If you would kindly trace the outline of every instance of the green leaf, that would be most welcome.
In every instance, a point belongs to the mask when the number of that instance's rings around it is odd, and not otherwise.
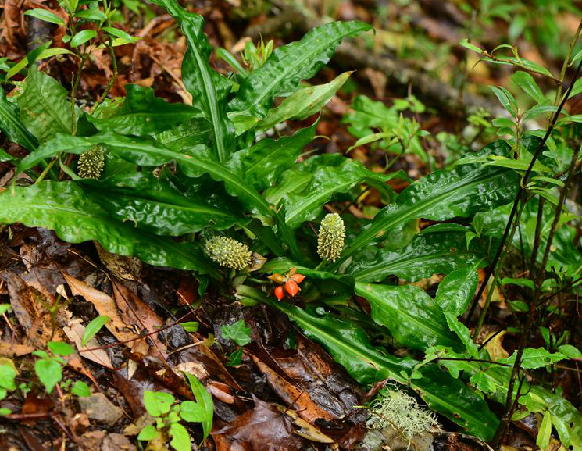
[[[177,126],[192,118],[196,114],[196,110],[192,107],[181,103],[172,104],[162,99],[155,97],[153,89],[133,84],[127,84],[125,87],[127,94],[122,107],[116,110],[115,114],[111,117],[101,119],[88,116],[89,121],[99,130],[110,131],[126,135],[145,136],[159,133]]]
[[[191,451],[192,448],[190,435],[189,434],[185,427],[178,423],[173,423],[170,427],[169,434],[172,438],[170,445],[177,451]]]
[[[534,369],[546,367],[556,363],[566,358],[567,357],[559,352],[551,353],[546,348],[525,348],[521,360],[521,367],[525,369]],[[499,362],[514,365],[517,354],[517,350],[508,358],[498,360]]]
[[[582,353],[579,349],[572,345],[568,344],[564,344],[559,347],[559,352],[568,358],[582,358]]]
[[[229,339],[232,340],[240,346],[244,346],[252,341],[251,336],[251,328],[246,326],[244,319],[241,319],[236,322],[230,325],[223,325],[221,328],[223,338],[227,340]]]
[[[182,152],[168,149],[151,140],[126,137],[110,132],[102,133],[89,137],[76,137],[60,135],[22,160],[19,167],[20,172],[34,166],[44,159],[52,157],[62,151],[72,153],[79,154],[99,144],[118,154],[125,159],[141,166],[160,166],[173,160],[177,162],[186,175],[194,177],[207,173],[215,180],[224,182],[229,192],[237,196],[248,206],[263,215],[268,217],[274,214],[270,206],[247,182],[219,163],[200,152],[194,152],[195,158],[190,149],[183,149]]]
[[[175,151],[179,151],[185,148],[194,148],[201,144],[207,144],[212,138],[212,124],[205,119],[198,117],[194,117],[179,125],[170,129],[156,134],[154,137],[157,142],[163,146]]]
[[[460,349],[460,343],[450,331],[445,317],[439,306],[425,291],[418,287],[410,285],[394,286],[356,282],[356,294],[365,298],[369,301],[373,318],[375,322],[388,328],[396,340],[403,345],[412,349],[423,351],[432,346],[443,345],[456,349]]]
[[[191,401],[185,401],[180,404],[180,417],[184,420],[188,422],[195,422],[200,423],[204,420],[205,416],[205,412],[204,408],[200,403]]]
[[[483,50],[476,46],[470,43],[469,44],[468,38],[464,38],[460,43],[460,45],[468,49],[476,52],[481,54],[482,52],[483,54]]]
[[[59,358],[42,358],[35,361],[34,369],[37,376],[46,389],[47,395],[51,393],[56,384],[62,380],[62,366]]]
[[[511,76],[511,80],[538,103],[542,103],[545,101],[545,97],[532,76],[528,73],[522,71],[518,71]]]
[[[494,93],[504,108],[515,118],[517,114],[517,103],[515,99],[511,93],[507,89],[500,87],[491,86],[490,88]]]
[[[290,303],[284,302],[271,303],[271,305],[282,311],[301,328],[307,337],[320,343],[326,347],[336,362],[345,367],[352,377],[362,384],[369,384],[386,379],[391,379],[404,384],[408,375],[417,362],[409,357],[401,358],[386,354],[372,346],[365,332],[351,321],[342,320],[326,313],[322,316],[317,314],[311,309],[302,309]]]
[[[204,116],[212,125],[214,133],[214,147],[218,161],[223,162],[227,161],[232,145],[227,131],[226,98],[232,87],[231,82],[219,74],[210,67],[209,59],[212,49],[203,31],[204,21],[200,15],[188,12],[181,7],[176,0],[159,0],[160,4],[164,6],[173,17],[180,22],[182,30],[188,41],[188,47],[182,64],[182,76],[184,84],[194,99],[194,106],[200,109]]]
[[[243,348],[240,348],[230,354],[227,361],[226,366],[230,366],[235,367],[241,365],[242,361],[242,358]]]
[[[85,346],[101,329],[111,318],[108,316],[99,316],[95,318],[86,326],[82,337],[81,346]]]
[[[315,136],[317,123],[315,125],[297,131],[293,136],[281,138],[277,140],[267,138],[260,141],[251,147],[234,153],[229,163],[229,167],[235,172],[240,174],[245,179],[258,191],[262,191],[274,185],[284,171],[294,166],[297,159],[305,146],[311,142]]]
[[[203,429],[203,441],[208,437],[212,429],[213,407],[212,397],[199,380],[192,374],[185,372],[185,375],[196,398],[197,403],[203,407],[204,413],[203,421],[201,421]]]
[[[110,35],[114,37],[119,38],[129,43],[132,43],[136,41],[136,38],[133,37],[127,33],[122,30],[113,27],[107,26],[105,26],[101,29],[106,32]]]
[[[74,16],[81,19],[97,21],[103,21],[107,19],[107,16],[101,10],[93,8],[79,11],[75,12]]]
[[[398,172],[386,175],[374,173],[365,168],[362,164],[354,160],[341,157],[337,155],[323,155],[308,159],[304,166],[305,170],[312,173],[311,181],[303,190],[287,194],[283,200],[283,205],[285,213],[285,222],[292,229],[299,227],[303,222],[314,220],[321,211],[321,207],[330,200],[334,194],[347,192],[357,184],[366,180],[380,181],[384,183],[389,179],[399,176]]]
[[[485,441],[492,439],[495,434],[499,421],[483,399],[482,395],[473,391],[462,381],[454,378],[434,365],[426,365],[420,369],[421,379],[412,379],[412,386],[428,404],[430,408],[444,415],[466,429],[469,433]]]
[[[159,235],[178,236],[188,233],[195,233],[207,227],[222,231],[234,225],[246,225],[250,219],[244,217],[244,211],[236,199],[227,195],[224,191],[206,195],[202,192],[186,196],[166,181],[158,180],[152,173],[132,173],[134,174],[114,176],[102,181],[87,180],[83,182],[86,191],[93,201],[122,221],[131,221],[134,226]],[[216,188],[223,188],[219,184]]]
[[[97,36],[97,32],[94,30],[82,30],[74,35],[71,40],[70,43],[71,47],[75,48],[79,46],[84,44]]]
[[[182,326],[186,332],[190,332],[192,333],[197,332],[199,325],[199,323],[197,322],[184,322],[179,324]]]
[[[37,145],[35,137],[31,134],[21,120],[18,106],[7,99],[4,90],[0,86],[0,130],[5,133],[9,140],[21,145],[30,151],[36,149]]]
[[[43,21],[59,25],[64,25],[65,23],[60,17],[53,13],[47,10],[40,8],[35,8],[25,12],[25,15],[29,16],[34,17]]]
[[[248,77],[243,80],[235,98],[230,104],[232,110],[251,114],[256,117],[262,118],[266,116],[274,98],[284,92],[293,91],[301,80],[308,79],[317,73],[329,60],[342,39],[349,36],[354,36],[364,31],[371,29],[371,25],[360,22],[353,21],[351,22],[334,22],[326,24],[311,30],[299,42],[294,42],[278,48],[273,52],[264,65],[252,72]]]
[[[63,356],[74,354],[76,352],[73,346],[67,343],[59,341],[48,341],[48,347],[51,352],[56,355]]]
[[[151,416],[155,417],[159,417],[170,412],[171,407],[175,400],[174,396],[170,393],[154,391],[145,391],[144,396],[144,404],[147,411]]]
[[[91,396],[91,392],[88,386],[85,382],[80,381],[76,381],[73,385],[71,389],[71,393],[79,397],[89,397]]]
[[[137,437],[137,440],[142,441],[150,441],[157,437],[159,433],[154,425],[148,425],[143,428],[140,432]]]
[[[399,195],[395,205],[390,205],[379,212],[372,223],[364,228],[360,234],[349,244],[338,261],[332,267],[337,268],[348,257],[358,250],[365,248],[372,242],[382,238],[392,229],[413,219],[422,218],[440,221],[457,217],[470,217],[480,211],[486,211],[511,202],[517,193],[518,185],[518,178],[515,172],[503,168],[485,167],[481,165],[466,165],[447,171],[436,171],[411,185]],[[509,147],[504,141],[496,141],[487,146],[477,156],[485,156],[490,153],[501,154],[509,152]]]
[[[372,250],[368,248],[355,255],[354,263],[346,270],[360,282],[379,282],[391,275],[395,275],[402,279],[413,282],[438,273],[446,274],[466,265],[470,266],[479,260],[479,253],[467,250],[465,243],[465,231],[454,232],[446,231],[440,232],[436,231],[431,233],[431,228],[427,228],[423,233],[416,236],[406,247],[395,250],[391,250],[375,247],[373,256],[364,257],[364,253],[369,254]]]
[[[43,227],[54,230],[62,240],[72,243],[78,243],[86,241],[98,241],[108,251],[116,254],[136,256],[146,263],[159,266],[170,266],[176,268],[193,270],[210,275],[215,278],[222,278],[214,266],[194,244],[177,242],[169,238],[162,237],[135,229],[131,224],[124,224],[112,219],[108,212],[90,200],[82,189],[75,182],[44,182],[29,187],[15,188],[14,195],[10,189],[0,194],[0,223],[9,224],[17,222],[30,226]]]
[[[545,412],[540,426],[538,430],[538,434],[536,439],[536,443],[541,450],[546,450],[547,446],[548,447],[551,436],[552,429],[552,425],[551,416],[550,412]]]
[[[33,65],[24,84],[24,93],[17,99],[20,106],[20,114],[22,123],[35,135],[39,142],[45,142],[59,132],[70,134],[72,130],[72,116],[70,103],[67,99],[67,92],[58,81],[40,71]]]
[[[524,121],[533,119],[541,115],[550,113],[554,113],[557,111],[557,107],[553,105],[536,105],[529,109],[524,113],[523,118]]]
[[[7,361],[0,363],[0,389],[4,389],[10,391],[16,390],[15,379],[17,372],[11,361]]]
[[[296,119],[303,120],[319,112],[348,79],[352,72],[347,72],[340,75],[330,82],[325,84],[301,89],[292,94],[288,97],[275,109],[271,109],[265,118],[256,125],[256,130],[267,130],[284,121],[292,119]]]
[[[436,302],[444,312],[449,312],[457,317],[463,315],[474,295],[478,284],[478,271],[477,273],[478,264],[465,264],[449,274],[440,282],[435,299]]]
[[[338,319],[327,313],[322,316],[315,313],[312,309],[306,310],[289,303],[270,301],[270,305],[282,311],[303,330],[306,336],[322,344],[330,353],[336,362],[345,367],[349,374],[361,384],[370,384],[387,378],[407,385],[408,378],[417,362],[409,357],[400,358],[385,353],[377,346],[371,344],[365,332],[351,321]],[[432,407],[468,429],[469,433],[486,440],[493,437],[498,422],[480,395],[471,391],[466,384],[453,378],[433,365],[426,365],[421,369],[422,379],[413,380],[412,386]]]

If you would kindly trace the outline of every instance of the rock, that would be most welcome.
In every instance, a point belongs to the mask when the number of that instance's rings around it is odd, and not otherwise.
[[[104,394],[100,393],[96,393],[87,398],[79,398],[79,403],[82,410],[85,411],[89,418],[90,419],[104,423],[108,425],[114,425],[122,417],[123,413],[122,409],[110,402]]]
[[[102,441],[101,451],[137,451],[136,446],[132,444],[127,437],[122,434],[116,433],[111,433]]]

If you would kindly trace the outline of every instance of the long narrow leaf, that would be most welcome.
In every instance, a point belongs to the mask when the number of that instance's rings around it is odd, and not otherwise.
[[[108,251],[116,254],[134,256],[149,264],[157,266],[167,266],[198,271],[219,279],[220,275],[197,247],[189,243],[179,243],[169,238],[162,237],[136,229],[131,224],[123,223],[111,218],[108,212],[90,200],[76,182],[57,182],[45,181],[37,185],[9,190],[0,193],[0,224],[21,223],[28,226],[44,227],[55,231],[62,240],[74,243],[89,241],[97,241]]]
[[[236,97],[230,104],[231,110],[248,113],[260,119],[266,116],[274,98],[284,92],[294,90],[301,80],[308,79],[317,73],[330,59],[342,39],[349,36],[354,36],[361,32],[371,29],[370,24],[354,21],[349,22],[334,22],[323,25],[310,31],[299,41],[280,47],[274,51],[265,64],[250,74],[242,83]]]
[[[188,12],[180,6],[176,0],[158,0],[174,18],[179,21],[188,42],[188,49],[183,60],[182,73],[182,78],[186,87],[193,97],[193,105],[201,110],[212,125],[214,133],[214,141],[217,157],[220,162],[226,161],[230,153],[225,100],[232,86],[230,81],[220,75],[210,67],[209,59],[212,49],[203,31],[204,21],[200,15]]]

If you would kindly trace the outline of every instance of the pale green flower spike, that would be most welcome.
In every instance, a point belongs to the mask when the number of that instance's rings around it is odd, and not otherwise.
[[[251,262],[251,257],[252,253],[246,245],[228,237],[216,236],[205,242],[205,250],[211,259],[220,265],[234,269],[241,270],[249,266]]]
[[[337,213],[330,213],[321,221],[318,239],[318,247],[317,252],[322,259],[326,259],[331,262],[335,261],[340,255],[344,247],[345,241],[345,226],[343,221]]]
[[[83,178],[99,179],[103,171],[105,164],[105,151],[100,145],[80,155],[77,165],[77,171],[79,176]]]

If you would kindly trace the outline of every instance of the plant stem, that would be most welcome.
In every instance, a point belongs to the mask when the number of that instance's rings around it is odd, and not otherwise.
[[[570,47],[562,66],[561,70],[560,79],[560,84],[559,84],[554,103],[557,104],[561,96],[563,87],[562,84],[565,77],[567,68],[574,49],[574,47],[579,38],[582,31],[582,20],[578,26],[577,30],[573,39],[570,44]]]
[[[567,178],[561,191],[558,203],[548,238],[541,264],[534,281],[535,290],[530,305],[527,321],[522,331],[516,355],[516,359],[513,367],[509,383],[505,409],[505,413],[493,439],[492,445],[495,449],[500,445],[517,404],[517,397],[519,397],[519,388],[516,394],[516,399],[513,398],[513,389],[517,378],[521,370],[521,362],[526,343],[532,329],[534,323],[537,306],[540,300],[546,265],[549,258],[549,254],[555,234],[556,234],[562,210],[567,194],[572,183],[577,165],[578,156],[580,152],[580,146],[578,146],[574,152],[568,174]]]
[[[71,135],[75,136],[77,132],[77,124],[75,107],[76,95],[80,82],[80,78],[83,67],[87,58],[87,54],[83,53],[73,83],[71,95],[71,102],[72,124],[72,130]]]
[[[109,37],[108,44],[109,53],[112,66],[113,74],[108,83],[105,90],[93,107],[91,111],[94,112],[97,108],[107,97],[118,76],[117,62],[113,46],[113,42],[111,37]]]
[[[484,290],[499,261],[508,239],[513,222],[516,215],[519,202],[525,194],[527,185],[535,163],[541,154],[548,139],[554,129],[560,113],[564,106],[573,88],[574,84],[578,78],[582,67],[582,60],[578,65],[573,79],[565,95],[560,103],[542,140],[538,146],[522,179],[520,184],[520,188],[513,203],[510,215],[500,244],[495,255],[492,263],[487,270],[484,281],[479,289],[472,302],[468,317],[471,317]]]
[[[495,266],[495,270],[492,284],[488,292],[487,299],[485,304],[482,310],[479,318],[478,323],[474,331],[472,336],[474,341],[477,338],[481,329],[489,307],[491,302],[493,292],[498,284],[500,273],[506,254],[503,254],[500,259],[498,264]],[[527,202],[527,199],[523,199],[525,200],[520,204],[520,209],[514,222],[508,241],[510,243],[512,242],[519,223],[519,219]]]

